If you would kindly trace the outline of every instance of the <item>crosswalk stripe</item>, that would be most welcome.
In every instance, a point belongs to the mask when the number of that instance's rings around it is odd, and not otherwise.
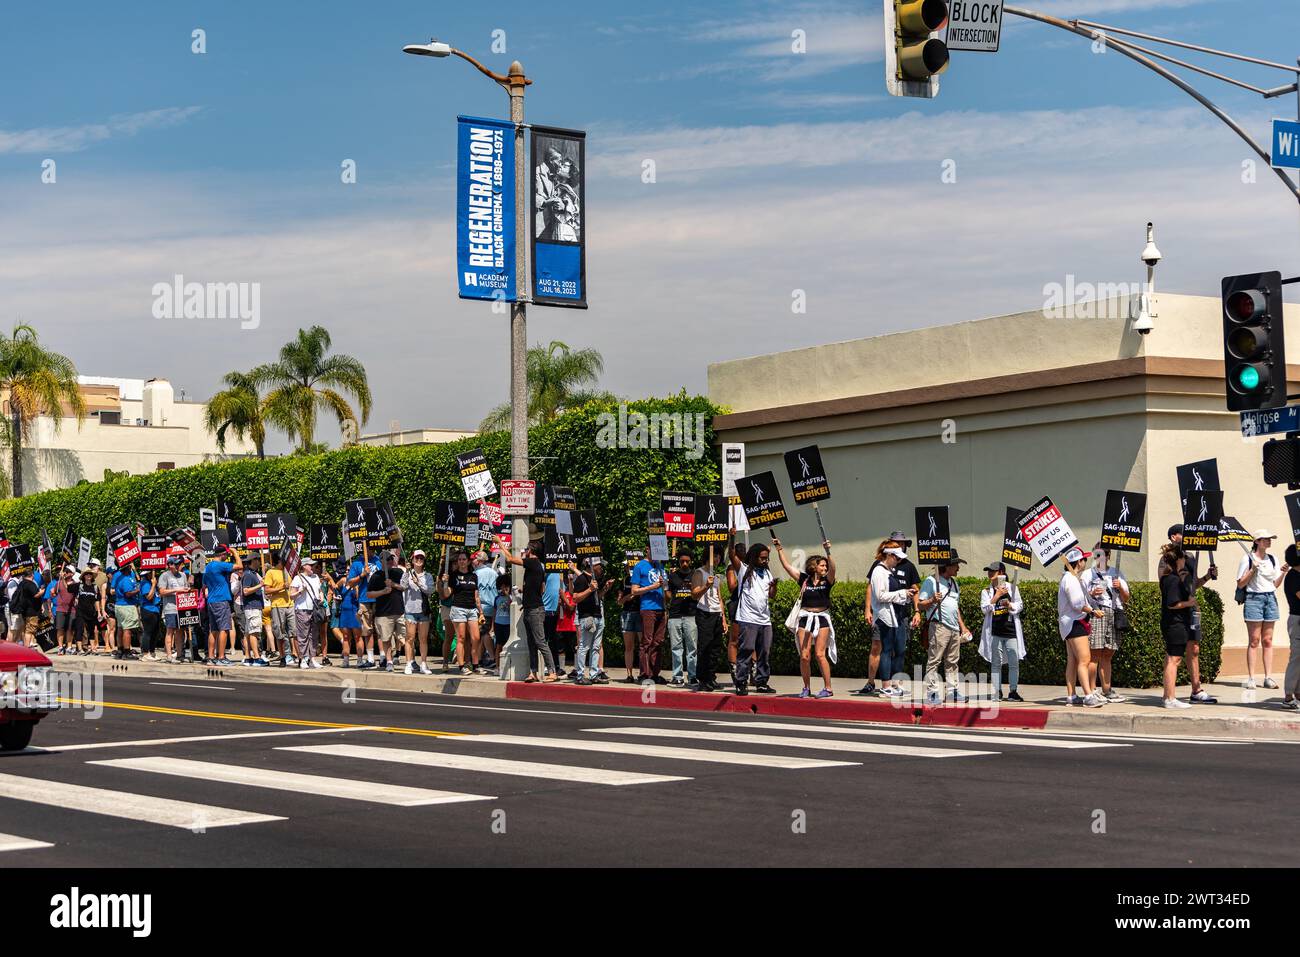
[[[52,847],[54,845],[50,843],[18,836],[0,833],[0,852]]]
[[[373,782],[295,773],[273,769],[255,768],[165,757],[141,757],[87,762],[97,765],[143,771],[216,782],[242,785],[399,806],[417,806],[496,799],[491,796],[417,788]]]
[[[966,757],[993,754],[997,752],[926,747],[914,747],[863,742],[755,734],[731,733],[698,729],[624,727],[583,729],[588,733],[637,735],[641,736],[683,738],[743,744],[901,756],[937,758]]]
[[[540,747],[696,761],[773,768],[800,769],[855,765],[860,762],[852,762],[818,759],[809,759],[786,756],[673,747],[627,742],[601,741],[495,734],[486,734],[440,739],[448,743],[483,743]]]
[[[857,727],[820,725],[816,727],[791,723],[775,722],[719,722],[711,722],[716,725],[735,728],[771,730],[811,731],[836,734],[914,738],[978,743],[1013,744],[1018,746],[1060,749],[1078,749],[1128,747],[1128,744],[1021,737],[1005,735],[956,732],[909,731],[871,727]]]
[[[282,747],[278,750],[395,762],[420,766],[540,778],[561,781],[619,786],[692,780],[685,777],[550,764],[417,750],[341,744],[337,745]]]
[[[131,793],[0,773],[0,798],[8,798],[135,821],[165,825],[192,830],[285,820],[281,817]]]

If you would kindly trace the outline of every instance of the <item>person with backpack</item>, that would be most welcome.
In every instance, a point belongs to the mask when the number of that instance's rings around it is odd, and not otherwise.
[[[1101,609],[1102,615],[1093,619],[1090,640],[1091,663],[1090,674],[1093,678],[1093,686],[1108,702],[1117,703],[1127,700],[1112,688],[1112,662],[1121,640],[1121,627],[1126,621],[1125,607],[1129,601],[1130,591],[1126,581],[1117,569],[1110,566],[1110,550],[1099,543],[1093,547],[1094,565],[1081,574],[1080,581],[1093,607]]]
[[[1289,569],[1285,564],[1280,567],[1268,550],[1276,536],[1266,529],[1255,531],[1252,552],[1243,555],[1237,571],[1237,602],[1242,604],[1249,640],[1247,651],[1247,665],[1248,677],[1242,688],[1253,689],[1257,686],[1254,679],[1257,662],[1262,662],[1264,688],[1275,689],[1279,686],[1270,676],[1272,661],[1272,644],[1275,625],[1280,616],[1276,593]]]
[[[240,574],[239,589],[239,601],[242,611],[244,631],[245,655],[242,665],[252,667],[265,667],[269,664],[260,652],[259,637],[262,633],[264,605],[266,601],[264,579],[261,573],[261,557],[254,552],[250,554],[249,561]]]
[[[1018,692],[1019,662],[1026,654],[1020,615],[1024,605],[1017,584],[1007,580],[1004,563],[995,561],[984,567],[990,584],[981,591],[980,604],[984,617],[979,650],[980,656],[991,663],[991,674],[996,700],[1003,700],[1002,685],[1002,662],[1006,661],[1010,690],[1005,699],[1022,703],[1023,699]]]
[[[736,617],[740,625],[740,635],[735,673],[734,693],[742,696],[748,694],[747,686],[752,669],[756,694],[776,694],[769,682],[770,674],[769,658],[772,639],[772,628],[770,614],[770,602],[776,591],[776,581],[770,570],[770,548],[760,543],[751,544],[743,563],[738,555],[732,554],[732,567],[737,576],[739,597]],[[782,547],[780,541],[773,535],[772,546],[778,550]]]
[[[928,577],[921,587],[918,596],[918,605],[924,616],[928,652],[924,679],[930,704],[940,704],[948,698],[959,704],[967,700],[960,690],[959,660],[961,644],[971,640],[972,636],[963,619],[960,608],[960,589],[956,576],[963,561],[954,550],[949,559],[936,567],[936,574]],[[941,697],[939,690],[939,668],[942,664],[947,692],[946,697]]]
[[[295,633],[300,669],[317,669],[321,666],[315,659],[319,637],[319,624],[327,618],[324,603],[323,584],[316,572],[316,561],[307,556],[301,560],[299,573],[290,582],[290,593],[294,603]]]
[[[896,529],[877,547],[874,558],[868,569],[864,603],[864,618],[872,637],[869,655],[867,683],[854,694],[870,696],[886,693],[883,689],[889,687],[890,676],[886,673],[878,690],[875,679],[880,675],[884,650],[883,633],[875,614],[876,603],[873,594],[873,574],[876,568],[885,563],[884,552],[890,548],[900,550],[903,556],[889,568],[888,582],[891,591],[910,590],[910,603],[913,609],[909,621],[905,609],[895,608],[891,616],[898,619],[898,625],[905,628],[902,650],[891,656],[889,664],[897,671],[901,671],[905,658],[907,630],[919,628],[921,624],[920,611],[917,602],[920,579],[919,572],[907,556],[907,550],[912,544],[904,531]]]

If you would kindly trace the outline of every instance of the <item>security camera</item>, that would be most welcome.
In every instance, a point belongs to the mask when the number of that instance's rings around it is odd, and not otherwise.
[[[1139,309],[1138,314],[1133,323],[1133,330],[1142,335],[1148,335],[1154,328],[1154,322],[1148,307],[1148,296],[1144,293],[1139,296]]]
[[[1146,224],[1147,234],[1146,244],[1140,256],[1141,260],[1149,267],[1154,267],[1162,258],[1161,254],[1154,242],[1154,230],[1153,223],[1149,222]]]

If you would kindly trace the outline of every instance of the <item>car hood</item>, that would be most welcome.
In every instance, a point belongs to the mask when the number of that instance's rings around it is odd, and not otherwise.
[[[8,670],[21,666],[50,666],[51,662],[46,656],[36,649],[8,641],[0,641],[0,670]]]

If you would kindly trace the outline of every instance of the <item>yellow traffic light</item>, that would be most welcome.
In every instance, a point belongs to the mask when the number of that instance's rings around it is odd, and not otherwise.
[[[947,68],[950,54],[945,43],[934,35],[948,21],[949,9],[946,0],[884,0],[887,87],[892,95],[933,97],[937,92],[937,75]]]

